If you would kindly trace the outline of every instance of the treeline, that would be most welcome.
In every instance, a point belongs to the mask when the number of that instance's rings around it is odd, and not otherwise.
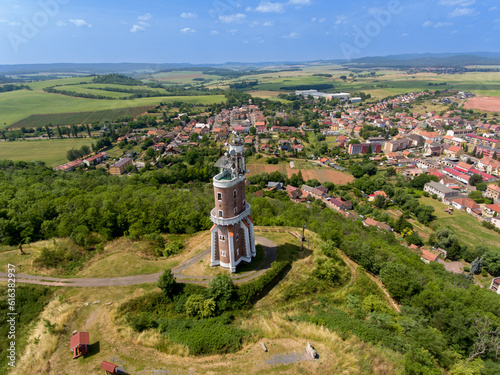
[[[210,166],[199,164],[189,167],[183,164],[176,164],[166,170],[148,171],[125,178],[109,177],[106,172],[101,170],[67,173],[54,171],[41,163],[35,163],[0,161],[0,244],[13,245],[57,237],[69,237],[76,238],[82,233],[96,233],[105,240],[126,235],[135,238],[151,233],[192,233],[210,228],[210,211],[213,207],[213,193],[191,184],[186,191],[184,183],[201,181],[207,183],[215,173]]]
[[[94,83],[105,84],[114,84],[134,86],[141,86],[144,84],[140,81],[132,78],[121,74],[106,74],[108,75],[103,75],[95,77],[93,80]]]
[[[254,87],[258,85],[258,80],[253,80],[251,81],[245,81],[239,82],[232,84],[229,85],[230,89],[243,89],[250,88]]]
[[[10,84],[6,84],[2,86],[0,86],[0,93],[3,92],[7,92],[19,90],[23,90],[23,89],[27,90],[31,90],[31,88],[29,86],[25,85],[18,85]]]
[[[103,95],[99,95],[88,93],[82,93],[73,91],[56,89],[55,87],[46,87],[48,88],[44,88],[44,91],[48,93],[62,94],[63,95],[68,96],[85,98],[94,99],[98,99],[103,100],[101,99],[110,100],[116,100],[116,98],[111,97]],[[122,99],[129,99],[127,98],[119,98]]]
[[[320,90],[324,90],[333,89],[335,85],[329,84],[312,84],[308,85],[302,85],[288,86],[280,87],[280,90],[307,90],[311,89]]]

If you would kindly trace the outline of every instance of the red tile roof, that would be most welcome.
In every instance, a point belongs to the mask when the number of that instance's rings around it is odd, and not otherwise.
[[[72,350],[76,347],[80,345],[90,345],[90,341],[89,334],[88,332],[78,332],[70,338],[70,349]]]

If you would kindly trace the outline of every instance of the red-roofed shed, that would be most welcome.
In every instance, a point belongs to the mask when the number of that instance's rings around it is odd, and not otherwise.
[[[117,374],[117,372],[116,370],[118,366],[106,361],[103,361],[100,368],[104,370],[106,374]]]
[[[70,340],[70,348],[73,352],[74,355],[73,358],[74,359],[86,354],[88,351],[90,343],[89,333],[87,332],[78,332],[72,336]]]

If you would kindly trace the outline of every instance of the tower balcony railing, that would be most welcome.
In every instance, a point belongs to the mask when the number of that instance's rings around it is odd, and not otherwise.
[[[251,208],[250,204],[246,203],[246,207],[245,211],[244,211],[238,215],[233,217],[225,218],[218,217],[217,214],[218,209],[214,208],[211,212],[211,220],[214,224],[219,225],[225,226],[234,225],[245,219],[247,217],[251,215]]]

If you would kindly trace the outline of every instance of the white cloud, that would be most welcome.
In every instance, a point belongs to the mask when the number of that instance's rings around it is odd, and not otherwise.
[[[62,27],[63,27],[67,25],[66,23],[62,21],[58,21],[56,24],[57,26]]]
[[[456,17],[473,15],[477,15],[479,13],[477,12],[476,12],[474,8],[457,8],[452,12],[450,14],[451,17]]]
[[[209,34],[212,35],[219,35],[219,32],[215,30],[211,30]]]
[[[283,37],[285,38],[292,39],[296,39],[299,38],[300,35],[296,32],[293,32],[285,36]]]
[[[146,13],[146,14],[137,17],[138,20],[136,24],[134,24],[130,30],[130,32],[135,33],[139,31],[145,31],[146,27],[150,26],[149,25],[149,23],[145,22],[153,17],[150,13]]]
[[[263,2],[255,9],[257,12],[266,13],[283,13],[285,9],[285,4],[283,3],[279,3]]]
[[[475,0],[440,0],[439,3],[440,5],[451,6],[457,6],[466,7],[471,5],[475,3]]]
[[[311,0],[289,0],[289,3],[293,5],[309,5],[311,4]]]
[[[181,15],[182,18],[188,19],[197,18],[198,16],[197,14],[188,12],[183,12]]]
[[[401,34],[401,37],[407,37],[410,35],[408,33],[405,33]]]
[[[270,21],[267,21],[263,23],[263,26],[267,27],[274,26],[274,22]]]
[[[149,13],[144,14],[146,15],[140,16],[139,15],[138,20],[142,21],[146,21],[152,18],[152,15]]]
[[[449,22],[439,22],[434,25],[434,28],[437,28],[449,26],[453,25],[453,23]]]
[[[228,23],[241,22],[246,18],[246,15],[241,13],[237,13],[239,14],[235,14],[225,15],[219,16],[219,20],[224,23]]]
[[[144,31],[145,29],[144,27],[136,24],[135,25],[134,24],[130,30],[130,32],[134,33],[140,31]]]
[[[232,29],[228,31],[228,32],[232,34],[236,34],[238,31],[238,29]]]
[[[194,33],[197,31],[193,29],[192,29],[188,27],[186,28],[184,28],[179,31],[182,33]]]
[[[326,20],[326,18],[319,18],[319,19],[315,17],[314,16],[311,20],[311,22],[313,22],[324,23]]]
[[[80,19],[71,19],[68,21],[74,24],[74,25],[78,27],[82,27],[85,26],[90,28],[92,25],[88,23],[84,20]]]
[[[335,23],[337,25],[346,24],[350,23],[347,16],[343,15],[339,15],[338,17],[337,15],[337,19]]]
[[[2,23],[6,24],[10,26],[21,26],[22,24],[22,23],[14,21],[4,20],[6,19],[0,19],[0,23]]]
[[[489,11],[494,11],[498,10],[498,7],[496,6],[492,6],[494,7],[489,8]]]
[[[432,22],[428,20],[429,21],[423,22],[425,23],[421,26],[425,27],[429,27],[433,25],[433,22]]]

